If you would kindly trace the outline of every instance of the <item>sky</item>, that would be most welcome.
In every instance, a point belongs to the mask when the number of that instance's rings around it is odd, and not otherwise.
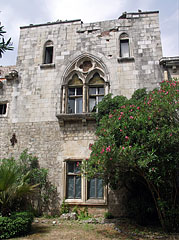
[[[159,10],[161,37],[163,52],[163,57],[179,56],[179,0],[29,0],[0,0],[0,19],[1,25],[6,29],[5,40],[11,37],[13,42],[14,50],[6,52],[0,60],[0,66],[15,65],[17,56],[20,26],[26,26],[30,24],[36,24],[49,22],[53,22],[59,20],[65,21],[66,20],[80,19],[85,23],[115,19],[117,19],[124,12],[137,12],[139,9],[143,11],[154,11]]]

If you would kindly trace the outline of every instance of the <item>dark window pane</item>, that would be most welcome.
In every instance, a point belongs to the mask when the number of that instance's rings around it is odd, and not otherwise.
[[[67,176],[67,198],[69,199],[73,199],[74,197],[74,176]]]
[[[68,90],[68,94],[69,96],[73,95],[74,97],[75,93],[75,88],[69,88]]]
[[[81,199],[81,176],[76,176],[75,189],[76,187],[75,192],[75,198],[77,199]]]
[[[69,99],[68,104],[68,113],[75,113],[75,99]]]
[[[76,113],[82,113],[83,106],[82,105],[82,98],[77,98],[75,99],[76,101]]]
[[[2,115],[6,114],[7,104],[0,104],[0,115]]]
[[[75,172],[74,168],[75,166],[73,165],[77,162],[68,162],[67,167],[67,172],[70,173],[74,173]]]
[[[82,87],[78,88],[77,87],[77,91],[76,95],[82,95]]]
[[[74,173],[79,174],[80,173],[80,169],[79,162],[75,162],[75,166]]]
[[[94,178],[92,179],[88,182],[88,196],[89,200],[91,198],[103,198],[104,193],[103,195],[104,188],[103,187],[103,183],[101,179]]]
[[[98,90],[98,94],[104,94],[104,87],[99,87]]]
[[[103,198],[103,183],[102,179],[96,179],[97,181],[97,198]]]
[[[53,62],[53,47],[52,46],[50,47],[46,47],[45,52],[45,58],[44,63],[48,64]]]
[[[96,107],[95,109],[96,101],[96,97],[90,97],[89,102],[89,111],[91,112],[95,111]]]
[[[99,96],[98,99],[98,103],[101,102],[104,97],[105,96]]]
[[[129,40],[120,40],[120,57],[129,57]]]
[[[90,87],[89,90],[89,95],[96,94],[96,87]]]
[[[95,194],[95,178],[93,179],[91,179],[89,183],[89,198],[95,198],[96,197]]]

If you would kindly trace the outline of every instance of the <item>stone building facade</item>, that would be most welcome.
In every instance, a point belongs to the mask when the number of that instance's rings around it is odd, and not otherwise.
[[[151,12],[123,13],[118,19],[114,20],[84,24],[81,20],[61,21],[43,24],[20,27],[20,35],[17,62],[15,67],[0,68],[1,73],[0,84],[0,158],[11,156],[18,156],[25,149],[34,154],[39,158],[40,165],[48,169],[51,181],[56,185],[60,203],[64,198],[70,204],[86,205],[99,210],[109,209],[116,214],[123,214],[123,209],[120,201],[123,197],[123,192],[115,193],[105,187],[103,188],[100,179],[94,179],[89,182],[83,177],[78,175],[78,162],[90,156],[89,144],[95,140],[95,122],[90,113],[96,110],[95,105],[107,94],[131,96],[136,89],[145,87],[150,90],[157,86],[163,78],[159,60],[162,56],[162,51],[159,26],[158,11]]]

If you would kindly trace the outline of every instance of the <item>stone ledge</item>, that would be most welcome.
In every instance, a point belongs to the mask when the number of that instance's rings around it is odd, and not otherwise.
[[[135,60],[135,58],[133,57],[118,57],[117,60],[119,63],[126,62],[134,62]]]
[[[82,122],[83,126],[86,126],[88,120],[89,121],[95,121],[95,119],[92,115],[91,113],[80,113],[78,114],[57,114],[56,117],[58,118],[60,126],[64,126],[64,123],[67,122]]]
[[[54,68],[55,68],[55,64],[53,63],[49,63],[51,64],[41,64],[40,67],[41,69]]]

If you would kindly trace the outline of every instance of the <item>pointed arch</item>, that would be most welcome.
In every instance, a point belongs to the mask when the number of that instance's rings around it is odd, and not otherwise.
[[[83,53],[78,56],[71,61],[66,68],[63,73],[62,78],[61,107],[61,112],[65,114],[72,114],[85,113],[90,112],[96,110],[96,106],[109,91],[109,73],[106,66],[103,61],[99,58],[91,54],[87,53]]]

